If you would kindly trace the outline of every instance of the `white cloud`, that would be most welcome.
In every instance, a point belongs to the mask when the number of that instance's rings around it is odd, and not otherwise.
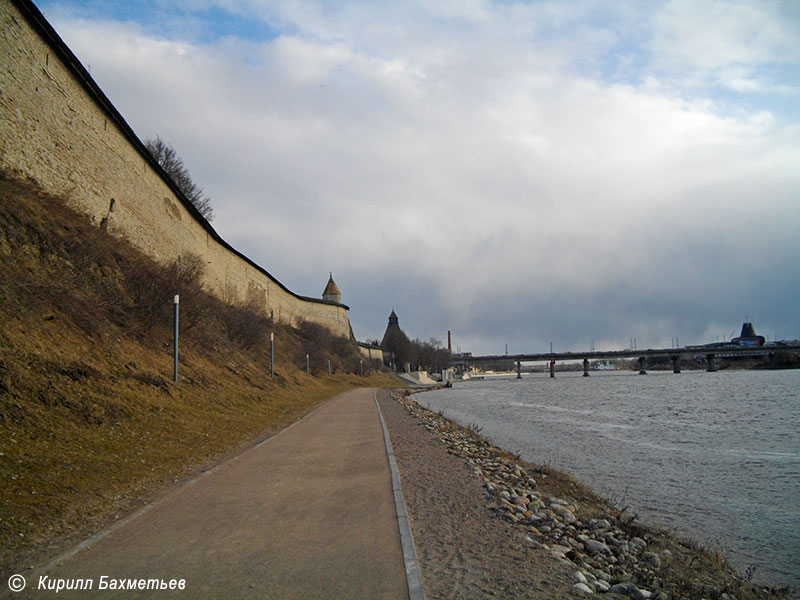
[[[769,76],[761,71],[766,66],[797,65],[800,55],[800,13],[789,3],[716,0],[691,1],[687,0],[672,0],[663,6],[654,19],[655,33],[652,44],[655,66],[674,75],[680,73],[684,81],[698,85],[705,85],[710,80],[718,85],[739,91],[762,91],[774,88]],[[791,87],[796,95],[798,83],[796,78]]]

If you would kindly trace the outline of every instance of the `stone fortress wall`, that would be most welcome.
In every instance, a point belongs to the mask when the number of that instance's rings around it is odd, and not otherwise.
[[[338,335],[352,337],[346,305],[296,295],[259,266],[225,242],[171,183],[157,164],[150,157],[142,143],[34,5],[27,0],[0,0],[0,167],[14,174],[33,179],[47,192],[64,197],[77,210],[114,235],[126,238],[148,255],[163,263],[194,253],[205,263],[205,287],[226,300],[254,303],[279,320],[292,323],[301,318],[324,325]]]

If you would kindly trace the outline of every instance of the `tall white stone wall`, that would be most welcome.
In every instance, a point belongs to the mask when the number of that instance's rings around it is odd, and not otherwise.
[[[26,1],[0,0],[0,165],[15,174],[33,179],[46,191],[63,197],[76,209],[113,234],[126,238],[147,254],[164,264],[182,255],[197,254],[206,265],[205,287],[223,298],[256,303],[279,320],[289,322],[304,319],[324,325],[338,335],[349,337],[351,333],[346,306],[296,296],[263,270],[224,242],[180,197],[146,155],[139,140],[88,75],[59,40],[48,40],[49,32],[25,19]]]

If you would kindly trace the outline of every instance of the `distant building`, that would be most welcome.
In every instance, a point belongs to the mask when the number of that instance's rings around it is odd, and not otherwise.
[[[752,322],[743,323],[740,336],[732,339],[726,342],[714,342],[697,346],[691,346],[689,347],[706,348],[739,347],[746,346],[763,346],[766,341],[764,336],[757,336]]]
[[[742,327],[740,336],[731,340],[731,344],[739,346],[763,346],[765,343],[765,337],[757,335],[752,322],[745,322]]]
[[[410,341],[406,334],[402,331],[399,325],[399,319],[393,309],[388,320],[388,324],[380,345],[384,352],[384,363],[390,366],[393,362],[395,368],[401,371],[405,369],[406,363],[410,357]]]
[[[338,287],[332,278],[332,273],[330,273],[329,280],[323,292],[323,300],[336,303],[341,305],[341,293]]]

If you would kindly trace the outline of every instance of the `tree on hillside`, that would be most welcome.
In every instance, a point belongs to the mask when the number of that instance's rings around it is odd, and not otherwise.
[[[210,221],[214,218],[210,199],[199,186],[195,184],[182,160],[172,146],[158,136],[154,139],[146,140],[145,145],[148,151],[169,176],[175,184],[206,220]]]

